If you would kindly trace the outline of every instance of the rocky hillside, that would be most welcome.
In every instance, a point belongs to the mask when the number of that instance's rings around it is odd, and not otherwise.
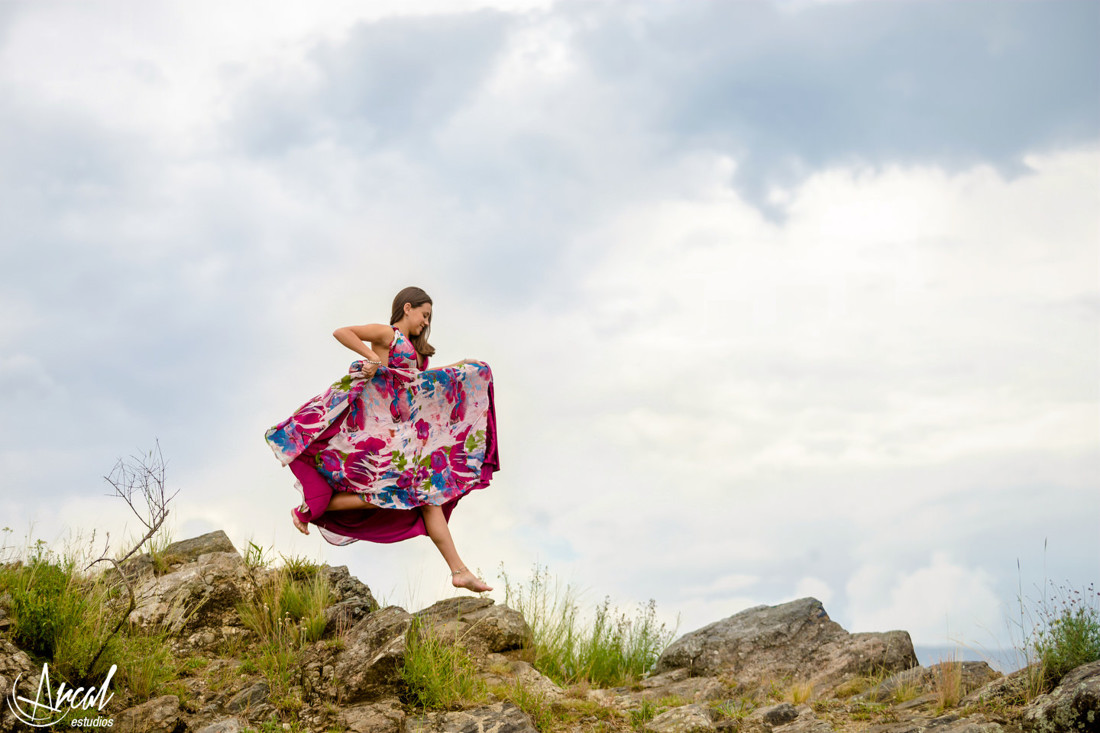
[[[649,731],[661,733],[728,730],[749,733],[826,733],[832,731],[871,731],[875,733],[998,733],[1002,731],[1100,731],[1100,661],[1076,669],[1054,691],[1028,701],[1026,669],[1005,678],[981,662],[944,663],[928,668],[919,667],[909,635],[903,631],[851,634],[831,620],[820,602],[810,597],[777,606],[748,609],[676,639],[662,654],[652,675],[627,688],[589,689],[583,686],[561,687],[533,668],[528,624],[518,612],[474,595],[449,599],[412,613],[396,606],[380,608],[368,588],[341,567],[323,566],[320,571],[330,590],[316,640],[303,643],[282,689],[275,689],[249,653],[260,639],[240,617],[241,602],[256,598],[277,572],[246,562],[221,531],[171,545],[156,559],[144,556],[127,563],[139,601],[129,618],[136,628],[164,628],[180,676],[147,700],[120,686],[102,715],[114,719],[109,730],[169,733],[232,733],[249,730],[505,733],[515,731]],[[426,710],[417,704],[401,672],[415,636],[428,633],[466,650],[472,663],[468,672],[489,694],[446,710]],[[35,698],[43,665],[10,642],[4,602],[0,598],[0,695]],[[29,729],[5,703],[0,710],[0,733]],[[128,607],[118,597],[105,615]]]

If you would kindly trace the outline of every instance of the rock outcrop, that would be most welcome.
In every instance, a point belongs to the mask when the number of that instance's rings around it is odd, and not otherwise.
[[[909,633],[902,631],[851,634],[829,618],[820,601],[813,598],[805,598],[773,607],[761,606],[746,610],[685,635],[668,647],[657,661],[657,673],[684,667],[693,676],[727,676],[745,684],[786,677],[810,682],[820,691],[835,689],[852,677],[878,670],[889,672],[903,671],[918,665]]]
[[[685,733],[728,731],[736,733],[1077,733],[1100,729],[1100,661],[1073,670],[1054,690],[1033,700],[1037,670],[1023,670],[1004,678],[980,661],[919,667],[907,632],[850,633],[830,619],[820,601],[810,598],[742,611],[677,639],[659,656],[653,673],[627,686],[599,689],[560,686],[536,669],[531,628],[519,612],[486,598],[461,595],[412,613],[396,606],[380,608],[369,587],[351,575],[346,566],[316,568],[311,578],[325,581],[331,602],[324,610],[324,629],[291,645],[293,652],[262,647],[256,631],[241,620],[284,576],[246,562],[221,531],[170,545],[154,559],[147,555],[129,559],[124,568],[137,587],[138,605],[128,618],[135,626],[168,631],[173,649],[188,671],[152,697],[120,694],[130,707],[109,710],[116,731],[179,733],[236,733],[280,727],[320,733],[335,730],[356,733],[529,733],[545,726],[549,715],[558,731]],[[481,687],[475,699],[443,710],[419,710],[401,672],[407,656],[415,650],[413,631],[465,649]],[[42,665],[10,642],[12,596],[0,594],[0,696],[9,697],[18,676],[17,694],[34,697]],[[26,728],[0,706],[0,733]],[[128,597],[115,595],[104,612],[124,614]]]
[[[1035,733],[1051,733],[1100,731],[1100,660],[1081,666],[1067,674],[1053,691],[1039,697],[1027,706],[1024,718],[1026,728]]]

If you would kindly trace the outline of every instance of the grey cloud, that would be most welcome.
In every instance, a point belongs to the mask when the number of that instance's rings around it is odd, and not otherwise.
[[[577,47],[601,77],[629,90],[621,102],[650,118],[668,137],[674,153],[688,147],[725,150],[738,160],[737,185],[761,205],[769,185],[794,183],[808,171],[834,164],[932,163],[952,167],[990,161],[1005,171],[1020,170],[1020,155],[1035,149],[1093,141],[1100,131],[1100,46],[1095,42],[1100,10],[1095,2],[1049,3],[991,1],[958,3],[912,2],[828,4],[785,13],[772,3],[691,3],[628,17],[607,5],[578,37]],[[584,6],[565,6],[566,14]]]
[[[431,130],[441,125],[476,92],[505,40],[510,17],[498,12],[484,11],[462,15],[390,18],[357,25],[346,40],[317,46],[308,57],[316,68],[320,81],[314,88],[291,87],[275,76],[243,97],[236,118],[236,131],[242,144],[255,155],[279,155],[293,148],[331,138],[352,149],[367,150],[384,148],[409,139],[424,145]]]

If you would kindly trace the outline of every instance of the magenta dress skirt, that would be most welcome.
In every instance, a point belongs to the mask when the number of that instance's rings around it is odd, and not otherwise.
[[[329,543],[341,546],[358,540],[391,543],[427,533],[419,508],[427,504],[440,506],[448,520],[458,500],[472,490],[486,487],[499,467],[492,373],[487,363],[477,361],[440,369],[428,369],[404,334],[396,327],[387,362],[369,379],[362,373],[365,361],[353,361],[347,375],[266,432],[266,440],[281,463],[290,467],[309,512],[295,511],[299,518],[314,524]],[[358,493],[364,508],[325,512],[334,491]]]

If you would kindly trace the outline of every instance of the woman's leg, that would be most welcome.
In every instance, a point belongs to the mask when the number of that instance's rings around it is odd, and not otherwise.
[[[461,587],[476,592],[490,591],[492,588],[479,579],[470,571],[464,565],[456,551],[446,518],[440,506],[424,505],[420,510],[429,536],[433,541],[447,563],[452,572],[452,584],[456,587]]]
[[[355,492],[348,492],[334,491],[328,505],[325,511],[337,511],[351,509],[359,509],[370,508],[371,505],[363,499],[363,495]]]
[[[371,506],[362,499],[362,495],[357,493],[333,491],[324,512],[363,508]],[[308,519],[313,519],[307,502],[292,511],[292,520],[296,529],[305,534],[309,534],[308,525],[299,518],[298,512]]]

